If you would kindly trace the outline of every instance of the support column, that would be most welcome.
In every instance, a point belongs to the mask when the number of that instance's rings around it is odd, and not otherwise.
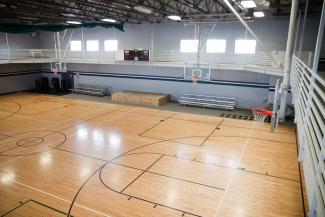
[[[278,116],[280,121],[284,121],[285,117],[285,113],[287,104],[287,98],[289,86],[290,78],[290,71],[291,61],[293,50],[294,38],[296,21],[297,17],[297,12],[299,0],[292,0],[291,11],[289,26],[288,36],[287,43],[285,61],[285,65],[283,78],[282,89],[282,95],[280,104],[280,108]]]
[[[305,8],[303,22],[300,41],[299,47],[298,54],[299,59],[301,57],[301,53],[304,39],[305,29],[307,17],[309,4],[309,0],[306,0],[305,4]]]
[[[7,47],[8,55],[8,60],[12,59],[11,58],[10,47],[9,43],[8,34],[7,33],[5,34],[6,38]]]

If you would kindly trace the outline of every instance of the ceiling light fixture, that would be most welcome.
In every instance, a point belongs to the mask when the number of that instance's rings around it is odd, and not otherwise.
[[[150,14],[154,11],[152,9],[141,5],[137,6],[136,7],[135,5],[134,10],[138,10],[137,11],[149,14]]]
[[[67,21],[68,24],[81,24],[81,22],[75,21]]]
[[[251,0],[243,0],[245,1],[241,1],[241,5],[245,8],[255,8],[256,6],[255,2]]]
[[[176,21],[180,21],[181,19],[181,17],[177,15],[171,15],[167,17],[170,19]]]
[[[75,17],[77,15],[73,14],[65,13],[61,13],[62,16],[71,17]]]
[[[256,11],[253,13],[254,17],[264,17],[265,16],[264,12],[260,11]]]
[[[115,19],[105,18],[101,20],[104,22],[116,23],[117,21]]]

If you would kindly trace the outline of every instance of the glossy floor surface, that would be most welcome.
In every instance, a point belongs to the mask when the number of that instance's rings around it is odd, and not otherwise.
[[[303,216],[303,210],[296,141],[294,128],[279,126],[274,133],[270,133],[268,125],[261,125],[251,121],[236,120],[209,116],[203,116],[122,105],[84,101],[50,96],[23,93],[0,96],[0,216],[101,216],[122,217],[179,216],[230,217],[267,216],[274,217],[285,216],[289,217]]]

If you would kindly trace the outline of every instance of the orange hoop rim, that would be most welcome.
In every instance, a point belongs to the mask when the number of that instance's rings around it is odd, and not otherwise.
[[[198,75],[192,75],[192,79],[193,83],[197,83],[197,82],[200,78],[200,76]]]
[[[272,116],[273,112],[270,110],[264,109],[266,108],[257,107],[256,108],[252,108],[252,110],[253,114],[264,115],[268,116]]]

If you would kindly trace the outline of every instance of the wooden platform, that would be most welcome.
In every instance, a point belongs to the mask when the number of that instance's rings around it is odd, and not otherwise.
[[[295,128],[279,127],[275,133],[268,132],[269,125],[258,126],[254,121],[249,121],[196,115],[122,105],[83,101],[43,95],[25,94],[0,95],[0,216],[69,216],[144,217],[202,217],[303,217],[304,213],[295,134]]]
[[[111,94],[111,98],[113,102],[123,103],[134,104],[142,105],[157,106],[167,103],[170,101],[170,95],[155,93],[138,92],[130,91],[122,91],[124,92],[119,92]]]

